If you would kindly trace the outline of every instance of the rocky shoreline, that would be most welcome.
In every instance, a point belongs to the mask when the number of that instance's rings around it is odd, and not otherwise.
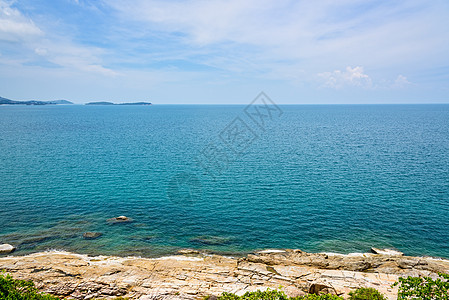
[[[121,296],[133,299],[197,299],[207,295],[217,296],[224,292],[232,292],[240,295],[248,291],[281,288],[288,296],[295,296],[307,293],[331,293],[346,297],[350,291],[360,287],[374,287],[391,299],[396,299],[397,289],[390,286],[400,277],[413,276],[425,276],[436,277],[438,272],[449,273],[449,260],[423,257],[414,257],[404,256],[399,252],[358,253],[346,255],[331,253],[307,253],[300,250],[265,250],[239,258],[208,254],[186,249],[181,251],[179,255],[154,259],[145,258],[101,256],[92,257],[67,252],[53,251],[37,253],[25,256],[0,257],[0,268],[18,279],[33,280],[41,291],[67,298],[79,299],[110,298]]]

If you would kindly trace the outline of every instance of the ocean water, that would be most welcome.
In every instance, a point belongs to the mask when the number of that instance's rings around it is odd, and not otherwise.
[[[0,242],[18,246],[15,256],[54,248],[88,254],[129,255],[155,257],[173,253],[182,248],[197,248],[237,255],[264,248],[297,248],[312,252],[323,251],[344,253],[369,251],[371,246],[396,248],[410,255],[429,255],[449,258],[449,105],[318,105],[284,106],[265,119],[250,118],[245,112],[245,106],[156,105],[151,106],[0,106]],[[132,218],[132,223],[111,224],[107,219],[122,215]],[[94,240],[86,240],[81,236],[86,231],[102,232],[102,236]]]

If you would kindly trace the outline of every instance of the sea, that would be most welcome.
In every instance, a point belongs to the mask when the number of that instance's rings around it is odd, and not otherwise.
[[[236,256],[267,248],[291,248],[311,252],[369,252],[371,247],[398,249],[406,254],[449,258],[449,105],[261,105],[255,103],[248,105],[179,105],[123,106],[50,105],[40,106],[0,106],[0,244],[7,243],[17,247],[14,256],[49,250],[62,250],[91,255],[158,257],[170,255],[181,249],[189,248]],[[103,234],[95,239],[83,238],[85,232],[98,232]],[[116,222],[112,218],[127,216],[130,222]]]

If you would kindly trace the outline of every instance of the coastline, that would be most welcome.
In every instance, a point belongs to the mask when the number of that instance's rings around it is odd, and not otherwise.
[[[24,256],[0,256],[0,268],[18,279],[33,280],[41,291],[63,297],[78,299],[125,297],[132,299],[152,299],[155,295],[175,299],[194,299],[210,295],[217,296],[224,292],[232,292],[240,295],[249,291],[281,288],[288,296],[295,296],[307,293],[330,293],[346,297],[350,291],[360,287],[374,287],[386,295],[388,299],[396,299],[397,289],[390,286],[400,277],[413,276],[436,276],[438,272],[449,273],[449,260],[440,258],[405,256],[398,252],[387,254],[359,253],[346,254],[330,253],[307,253],[300,250],[280,249],[269,249],[249,254],[244,257],[234,257],[201,252],[186,248],[177,255],[154,258],[103,256],[92,256],[61,251],[40,252]]]

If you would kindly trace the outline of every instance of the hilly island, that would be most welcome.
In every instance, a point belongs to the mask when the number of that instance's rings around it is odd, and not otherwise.
[[[21,101],[11,100],[6,98],[0,97],[0,105],[56,105],[69,104],[73,104],[72,102],[65,100],[42,101],[32,100],[25,101]]]
[[[45,101],[31,100],[21,101],[13,100],[1,97],[0,98],[0,105],[73,105],[74,103],[70,101],[66,100],[59,100]],[[116,103],[101,101],[99,102],[91,102],[84,104],[87,105],[152,105],[152,103],[148,102],[144,102],[122,103]]]

